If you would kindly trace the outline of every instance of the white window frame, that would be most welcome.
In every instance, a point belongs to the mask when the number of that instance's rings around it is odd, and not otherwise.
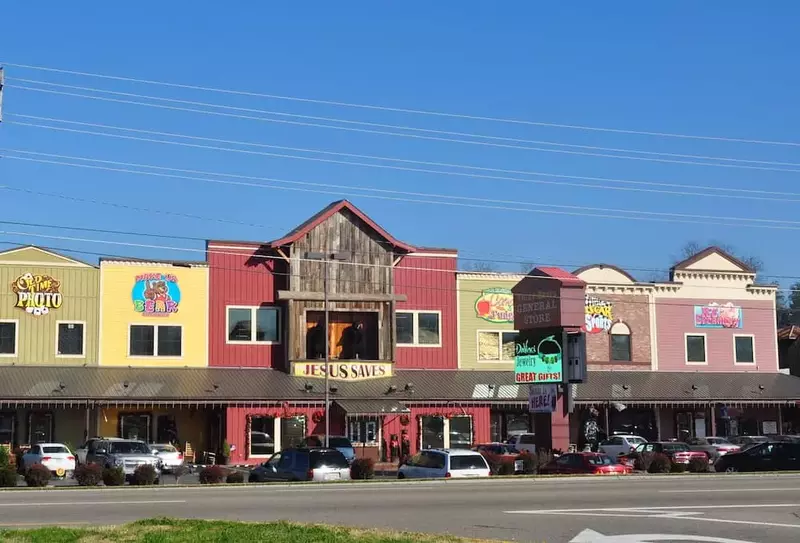
[[[165,323],[157,324],[150,322],[134,322],[128,324],[127,353],[127,357],[132,359],[147,360],[157,359],[162,360],[179,360],[183,359],[185,352],[184,346],[185,342],[184,325],[176,323]],[[150,326],[154,327],[154,355],[131,355],[131,326]],[[159,326],[172,327],[177,327],[181,329],[181,356],[163,356],[158,354],[158,340]]]
[[[684,345],[685,363],[688,365],[708,365],[708,338],[706,333],[684,333]],[[688,360],[688,336],[702,336],[704,339],[704,362],[692,362]]]
[[[282,342],[282,310],[281,306],[269,305],[252,306],[248,305],[230,305],[225,308],[226,315],[225,338],[226,344],[233,345],[280,345]],[[251,311],[251,339],[248,341],[242,341],[230,340],[229,334],[230,326],[230,309],[237,309],[241,310],[248,309]],[[277,312],[277,341],[259,341],[255,339],[256,335],[257,317],[257,310],[262,308],[273,309]]]
[[[751,367],[755,366],[757,362],[756,353],[756,349],[755,336],[752,334],[734,334],[732,339],[733,347],[733,355],[734,365],[741,366],[747,366]],[[753,362],[740,362],[737,360],[736,349],[736,338],[743,337],[750,338],[752,343],[753,358]]]
[[[499,356],[502,356],[502,333],[513,333],[518,335],[519,331],[515,330],[483,329],[476,330],[476,360],[480,363],[487,363],[491,364],[504,363],[502,364],[514,363],[514,357],[507,359],[480,359],[480,333],[492,333],[497,334],[497,339]]]
[[[281,452],[280,434],[281,426],[281,417],[276,416],[272,416],[265,414],[251,413],[246,416],[254,417],[273,418],[273,435],[272,433],[274,448],[274,453],[265,455],[257,454],[255,455],[251,454],[252,444],[250,435],[246,436],[248,447],[247,454],[247,458],[266,459],[270,458],[275,454]]]
[[[55,358],[86,358],[86,340],[87,334],[86,323],[85,321],[61,320],[56,320],[55,349]],[[60,335],[60,326],[63,324],[68,325],[70,324],[82,326],[82,353],[77,355],[71,354],[60,354],[58,350]]]
[[[394,314],[404,313],[409,314],[413,314],[413,343],[402,343],[396,342],[396,347],[431,348],[440,348],[442,344],[443,327],[442,326],[442,314],[441,310],[409,310],[404,309],[400,310],[396,310]],[[427,314],[435,314],[438,316],[439,330],[439,341],[435,344],[419,344],[419,313]]]
[[[19,350],[19,319],[0,319],[0,323],[7,323],[14,324],[14,353],[0,353],[0,357],[9,358],[17,357]]]

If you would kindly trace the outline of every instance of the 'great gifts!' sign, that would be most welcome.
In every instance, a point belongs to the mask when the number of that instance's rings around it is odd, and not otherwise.
[[[532,344],[527,340],[515,343],[515,383],[521,384],[546,383],[560,383],[563,379],[563,359],[562,348],[553,334],[541,340],[538,344]]]

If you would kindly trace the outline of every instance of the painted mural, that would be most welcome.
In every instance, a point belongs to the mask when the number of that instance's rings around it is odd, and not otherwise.
[[[613,303],[605,301],[593,296],[586,295],[585,300],[585,319],[584,332],[591,334],[595,334],[609,331],[613,322]]]
[[[174,274],[152,273],[136,275],[134,286],[132,290],[132,298],[135,311],[145,316],[167,316],[178,312],[181,299],[181,292],[177,278]]]
[[[743,324],[743,315],[742,308],[734,305],[730,302],[725,304],[711,303],[705,306],[694,306],[694,319],[695,327],[700,328],[742,328]]]
[[[513,323],[514,319],[513,302],[513,296],[511,290],[506,288],[489,288],[482,291],[475,303],[475,312],[477,317],[486,321],[493,323]]]
[[[16,296],[15,307],[34,316],[46,315],[52,310],[60,308],[63,302],[63,297],[60,289],[61,282],[48,275],[42,275],[26,273],[16,278],[11,284],[11,288]]]

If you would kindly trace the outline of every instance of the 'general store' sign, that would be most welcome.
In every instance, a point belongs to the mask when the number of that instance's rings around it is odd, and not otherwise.
[[[327,367],[329,374],[329,379],[343,381],[360,381],[372,379],[393,377],[393,364],[384,362],[328,362]],[[295,362],[293,366],[292,374],[297,377],[325,379],[326,370],[325,362]]]

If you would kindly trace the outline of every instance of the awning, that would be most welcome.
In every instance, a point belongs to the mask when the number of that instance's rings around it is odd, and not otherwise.
[[[398,402],[391,400],[346,400],[336,400],[335,403],[345,411],[347,415],[371,415],[392,414],[409,413],[410,411],[406,406]]]

